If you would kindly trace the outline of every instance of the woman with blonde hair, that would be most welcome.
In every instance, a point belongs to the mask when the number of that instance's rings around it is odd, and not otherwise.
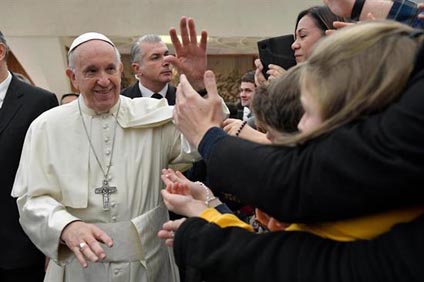
[[[320,136],[346,123],[380,112],[399,98],[413,69],[417,47],[423,40],[422,33],[400,23],[387,21],[377,21],[359,25],[354,28],[336,33],[325,41],[317,45],[316,50],[302,68],[301,81],[301,101],[305,111],[298,125],[300,132],[297,136],[285,138],[280,144],[299,144]],[[285,230],[296,231],[307,231],[328,238],[340,241],[350,241],[360,239],[369,239],[388,231],[394,224],[411,221],[424,213],[424,206],[416,205],[347,220],[317,224],[292,224]]]
[[[298,143],[311,139],[362,116],[381,111],[400,97],[414,67],[414,62],[418,46],[424,41],[424,37],[420,31],[394,21],[372,21],[345,28],[335,33],[317,45],[312,55],[302,69],[301,82],[303,96],[314,97],[319,105],[319,110],[323,123],[311,132],[306,132],[292,139],[288,139],[283,143]]]

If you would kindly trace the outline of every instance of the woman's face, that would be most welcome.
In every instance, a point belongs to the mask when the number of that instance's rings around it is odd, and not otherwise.
[[[323,31],[317,27],[313,19],[310,15],[306,15],[302,17],[298,23],[297,29],[295,34],[296,38],[295,42],[291,46],[294,52],[297,64],[298,63],[304,62],[310,55],[313,49],[313,47],[317,42],[323,35]]]

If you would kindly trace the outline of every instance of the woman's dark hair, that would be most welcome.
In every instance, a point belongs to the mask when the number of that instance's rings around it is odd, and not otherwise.
[[[305,16],[307,15],[311,17],[318,28],[322,30],[323,34],[326,30],[330,29],[334,29],[333,22],[335,21],[348,22],[349,20],[343,17],[340,17],[331,12],[331,10],[326,6],[315,6],[304,10],[299,13],[296,21],[295,30],[296,32],[298,25],[299,21]]]

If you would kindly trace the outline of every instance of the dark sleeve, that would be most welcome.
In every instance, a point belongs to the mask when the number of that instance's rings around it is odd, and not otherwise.
[[[50,92],[44,91],[46,92],[40,93],[42,92],[35,94],[40,96],[43,95],[43,98],[39,98],[37,102],[35,102],[39,105],[34,105],[33,110],[37,112],[34,116],[34,118],[46,111],[57,106],[58,106],[58,100],[56,95]]]
[[[191,218],[186,220],[175,235],[174,250],[176,261],[186,282],[192,281],[225,282],[249,281],[254,282],[280,281],[301,282],[321,282],[382,281],[386,282],[403,281],[422,281],[424,274],[422,263],[424,259],[424,244],[422,238],[424,230],[424,217],[410,223],[397,225],[389,232],[373,240],[367,241],[356,241],[347,243],[337,242],[302,232],[272,232],[260,234],[252,233],[240,228],[220,228],[216,225],[199,218]]]
[[[383,112],[341,127],[327,135],[297,147],[283,147],[259,145],[226,135],[216,128],[210,129],[201,142],[199,149],[207,163],[209,184],[214,192],[225,192],[234,194],[242,201],[262,209],[282,221],[295,222],[303,222],[339,219],[411,204],[422,204],[424,196],[424,145],[424,72],[422,68],[413,78],[401,99]]]
[[[52,93],[51,92],[48,96],[47,100],[48,102],[47,101],[47,106],[46,110],[50,109],[59,105],[58,100],[56,95]]]
[[[19,84],[19,91],[26,93],[28,99],[25,102],[29,110],[34,111],[34,119],[39,115],[44,112],[50,109],[59,105],[57,97],[55,94],[42,88],[27,84]]]

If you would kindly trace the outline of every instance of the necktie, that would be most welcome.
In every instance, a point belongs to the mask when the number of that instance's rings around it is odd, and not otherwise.
[[[150,97],[153,98],[158,99],[162,99],[163,97],[163,96],[157,93],[155,93]]]

